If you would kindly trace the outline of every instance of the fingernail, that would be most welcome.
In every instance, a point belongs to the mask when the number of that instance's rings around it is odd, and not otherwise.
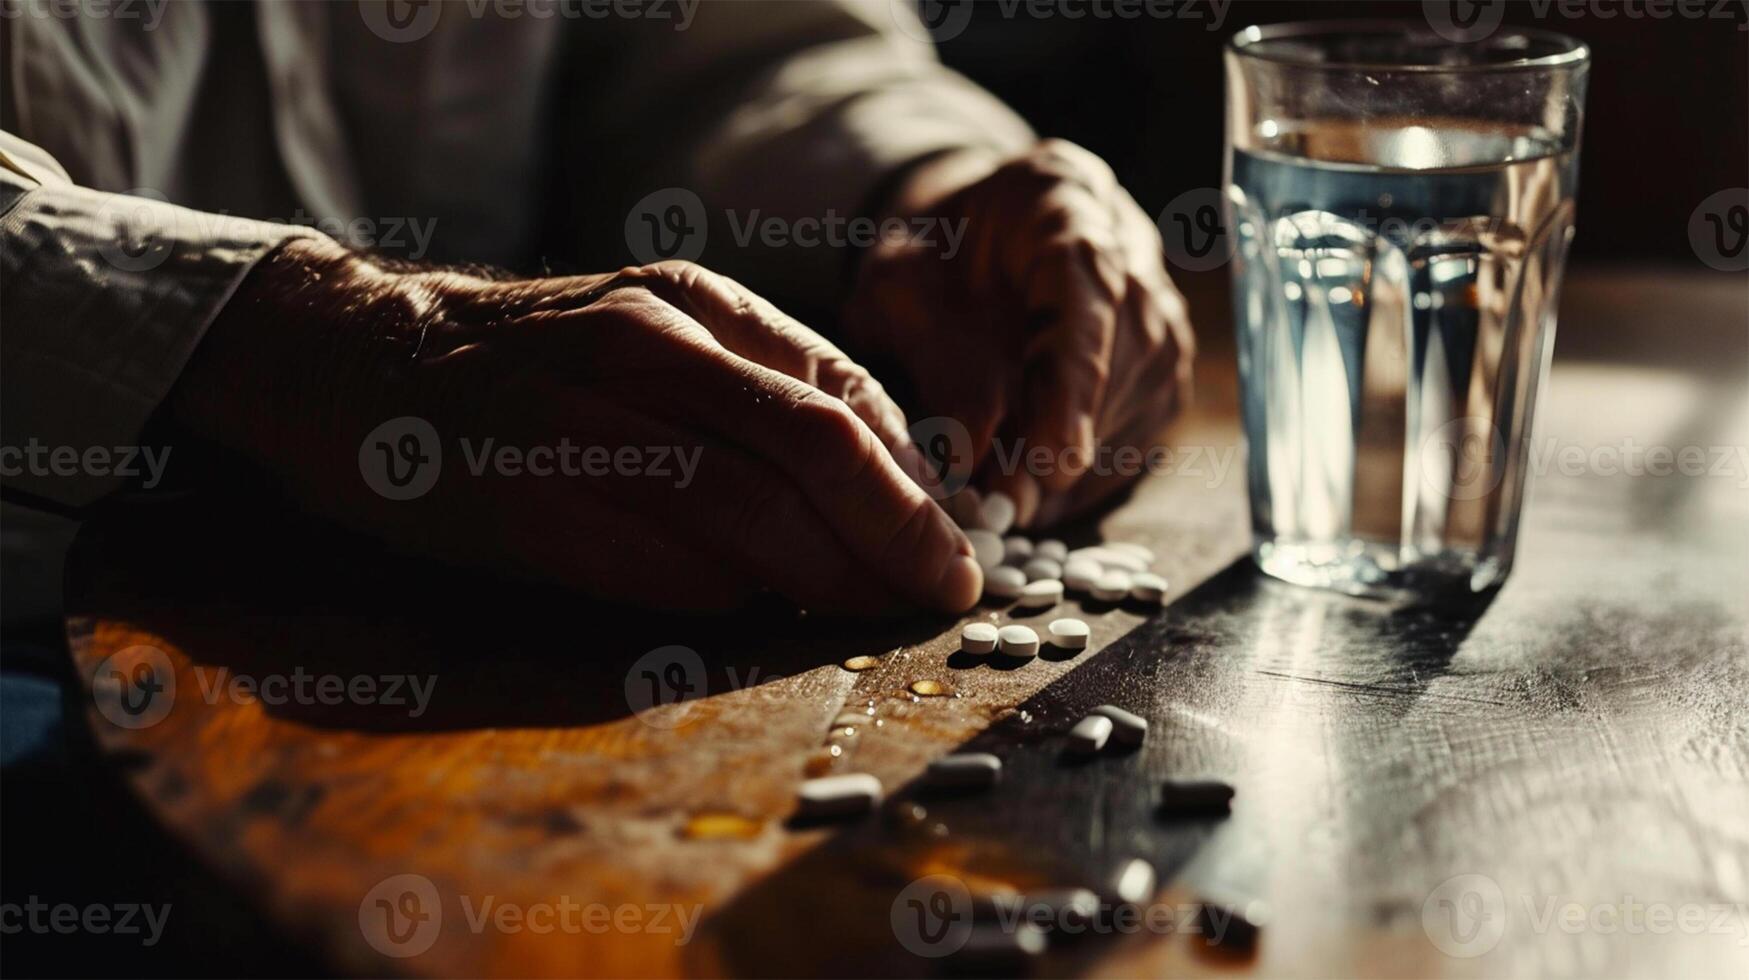
[[[949,561],[938,582],[933,594],[936,603],[947,612],[958,613],[970,608],[979,599],[983,586],[983,573],[976,561],[966,555],[957,555]]]

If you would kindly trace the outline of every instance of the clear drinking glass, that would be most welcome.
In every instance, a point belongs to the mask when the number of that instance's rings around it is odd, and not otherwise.
[[[1264,570],[1284,580],[1359,594],[1411,599],[1482,592],[1502,583],[1513,561],[1534,405],[1551,354],[1558,289],[1573,229],[1577,160],[1590,52],[1578,41],[1543,31],[1503,30],[1482,41],[1459,44],[1412,25],[1387,22],[1329,22],[1248,28],[1232,38],[1225,55],[1227,94],[1226,208],[1235,239],[1233,285],[1255,559]]]

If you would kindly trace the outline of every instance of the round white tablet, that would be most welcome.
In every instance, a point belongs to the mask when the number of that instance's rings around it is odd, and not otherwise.
[[[1108,550],[1128,554],[1146,563],[1152,563],[1156,557],[1155,552],[1149,548],[1141,544],[1129,542],[1117,542],[1104,545]]]
[[[962,651],[973,654],[988,654],[995,650],[999,636],[999,631],[994,625],[986,622],[976,622],[966,625],[962,631]]]
[[[1017,566],[1023,566],[1026,561],[1032,557],[1034,550],[1033,544],[1029,539],[1016,535],[1005,537],[1003,541],[1005,550],[1004,557],[1005,563]]]
[[[1034,552],[1035,557],[1047,558],[1060,563],[1066,560],[1068,553],[1068,549],[1062,541],[1054,539],[1047,539],[1037,543]]]
[[[1081,592],[1089,592],[1104,573],[1103,568],[1096,562],[1084,558],[1068,560],[1063,569],[1063,580],[1067,588]]]
[[[974,549],[975,560],[986,573],[1002,564],[1005,552],[1002,539],[994,533],[984,529],[972,529],[965,532]]]
[[[1002,654],[1019,658],[1028,658],[1036,655],[1039,647],[1039,638],[1031,628],[1020,625],[1008,625],[999,630],[1000,642],[999,649]]]
[[[1010,497],[999,491],[989,493],[982,501],[982,514],[984,527],[999,535],[1005,535],[1012,526],[1016,516],[1016,505]]]
[[[1108,570],[1101,575],[1094,585],[1091,591],[1093,598],[1106,602],[1119,602],[1128,595],[1133,582],[1130,573],[1118,570]]]
[[[986,570],[984,591],[986,595],[1004,599],[1011,599],[1019,597],[1027,583],[1025,575],[1021,570],[1008,566],[1001,566]]]
[[[1085,649],[1089,641],[1090,629],[1082,620],[1071,618],[1061,618],[1051,622],[1048,627],[1050,642],[1061,649],[1075,650]]]
[[[1155,604],[1161,603],[1168,588],[1168,583],[1165,578],[1156,574],[1144,572],[1133,576],[1130,593],[1131,598],[1140,602]]]
[[[1019,604],[1022,608],[1041,609],[1056,605],[1061,602],[1064,594],[1063,583],[1054,579],[1042,579],[1026,583],[1019,598]]]
[[[1062,566],[1057,562],[1047,558],[1039,558],[1035,557],[1024,564],[1022,568],[1029,582],[1045,579],[1061,579],[1063,571]]]

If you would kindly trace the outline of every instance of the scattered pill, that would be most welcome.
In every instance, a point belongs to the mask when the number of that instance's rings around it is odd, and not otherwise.
[[[999,491],[988,494],[983,499],[981,509],[984,527],[998,535],[1005,535],[1012,526],[1016,515],[1016,506],[1011,497]]]
[[[1009,625],[1001,628],[999,649],[1002,654],[1018,658],[1030,658],[1037,654],[1040,639],[1031,628],[1020,625]]]
[[[1148,723],[1145,718],[1119,707],[1107,704],[1095,707],[1091,713],[1111,719],[1114,727],[1113,742],[1126,746],[1134,746],[1144,741],[1148,730]]]
[[[1063,569],[1059,563],[1050,559],[1034,557],[1022,566],[1023,571],[1026,575],[1029,582],[1043,580],[1058,580],[1062,578]]]
[[[1003,563],[1005,550],[1002,540],[996,533],[982,529],[972,529],[965,532],[973,547],[976,560],[982,569],[987,573]]]
[[[1034,556],[1047,558],[1060,563],[1064,562],[1068,555],[1068,550],[1064,542],[1056,539],[1046,539],[1037,543],[1034,550]]]
[[[1131,542],[1117,542],[1104,545],[1107,550],[1127,554],[1145,563],[1151,564],[1156,558],[1155,552],[1146,546]]]
[[[999,631],[994,625],[986,622],[976,622],[966,625],[962,631],[962,651],[972,654],[988,654],[995,650],[999,636]]]
[[[1106,550],[1100,560],[1101,564],[1108,570],[1116,569],[1135,574],[1146,571],[1147,563],[1134,555]]]
[[[1113,878],[1112,893],[1120,903],[1139,905],[1150,901],[1156,893],[1158,885],[1157,871],[1149,862],[1140,858],[1133,858],[1122,866]]]
[[[842,663],[843,669],[853,672],[860,672],[872,669],[880,664],[879,657],[864,655],[850,657]]]
[[[1100,715],[1090,715],[1080,720],[1068,734],[1069,750],[1076,755],[1091,755],[1100,751],[1105,745],[1113,731],[1113,724],[1110,719]]]
[[[1167,816],[1222,815],[1229,813],[1235,792],[1233,787],[1223,782],[1211,780],[1166,780],[1162,785],[1160,813]]]
[[[1106,602],[1119,602],[1129,594],[1132,584],[1132,578],[1127,572],[1116,570],[1107,570],[1101,575],[1090,591],[1095,599]]]
[[[929,697],[937,697],[949,695],[952,691],[946,686],[934,680],[925,679],[911,682],[909,690],[918,696]]]
[[[1005,599],[1018,598],[1027,584],[1024,572],[1009,565],[987,569],[984,590],[987,595]]]
[[[1019,598],[1019,605],[1024,608],[1033,609],[1047,608],[1061,602],[1064,594],[1063,582],[1053,579],[1042,579],[1026,583]]]
[[[1048,631],[1051,643],[1059,648],[1067,650],[1084,650],[1089,642],[1090,629],[1082,620],[1071,618],[1061,618],[1051,622],[1048,627]]]
[[[817,819],[858,815],[872,809],[882,798],[882,785],[877,777],[866,773],[850,773],[806,780],[801,784],[797,816],[806,819]]]
[[[1004,563],[1021,567],[1034,555],[1034,546],[1030,540],[1022,536],[1012,535],[1003,539],[1004,553]]]
[[[1130,597],[1140,602],[1151,604],[1161,603],[1168,588],[1168,581],[1163,577],[1153,573],[1143,572],[1132,576]]]
[[[1069,589],[1081,592],[1090,592],[1104,572],[1102,567],[1096,562],[1086,559],[1070,559],[1064,566],[1062,579]]]
[[[997,756],[987,753],[958,753],[939,758],[931,762],[926,771],[924,781],[928,787],[942,789],[986,788],[995,784],[999,779],[1003,764]]]
[[[982,527],[982,497],[974,488],[966,487],[956,493],[952,494],[942,501],[943,507],[959,527],[969,530]]]
[[[1088,888],[1064,887],[1026,894],[1022,908],[1027,920],[1048,929],[1064,927],[1066,932],[1075,933],[1095,921],[1100,911],[1100,898]]]
[[[1201,900],[1197,916],[1197,922],[1201,932],[1210,942],[1228,949],[1248,952],[1254,948],[1261,932],[1268,924],[1270,913],[1268,904],[1258,899],[1241,904],[1218,899],[1205,897]]]

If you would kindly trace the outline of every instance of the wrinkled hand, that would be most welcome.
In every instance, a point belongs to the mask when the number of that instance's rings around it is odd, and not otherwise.
[[[907,219],[934,218],[934,233],[901,241],[884,240],[864,255],[845,317],[846,335],[860,354],[897,363],[917,392],[913,417],[947,416],[965,425],[971,438],[972,459],[956,461],[952,478],[1006,491],[1016,500],[1019,525],[1049,524],[1094,504],[1137,474],[1110,463],[1116,449],[1131,447],[1146,451],[1188,393],[1194,342],[1183,298],[1167,277],[1158,230],[1099,158],[1074,144],[1048,139],[1020,157],[1001,162],[959,153],[921,166],[896,196],[892,212]],[[963,230],[963,241],[954,255],[942,222]],[[1105,465],[1092,466],[1098,451]]]
[[[501,282],[447,272],[389,270],[325,242],[293,242],[255,269],[215,324],[171,397],[172,420],[208,439],[250,456],[312,510],[426,553],[557,581],[605,598],[666,607],[721,608],[767,586],[812,609],[865,613],[906,605],[960,611],[975,602],[983,582],[965,537],[894,461],[894,452],[914,466],[903,416],[877,383],[833,345],[735,283],[689,263],[674,262],[607,275]],[[367,485],[360,456],[373,429],[404,415],[426,420],[441,441],[441,470],[429,491],[411,500],[390,500]],[[517,465],[501,466],[485,447],[517,449]],[[558,467],[565,445],[573,448],[571,474]]]

